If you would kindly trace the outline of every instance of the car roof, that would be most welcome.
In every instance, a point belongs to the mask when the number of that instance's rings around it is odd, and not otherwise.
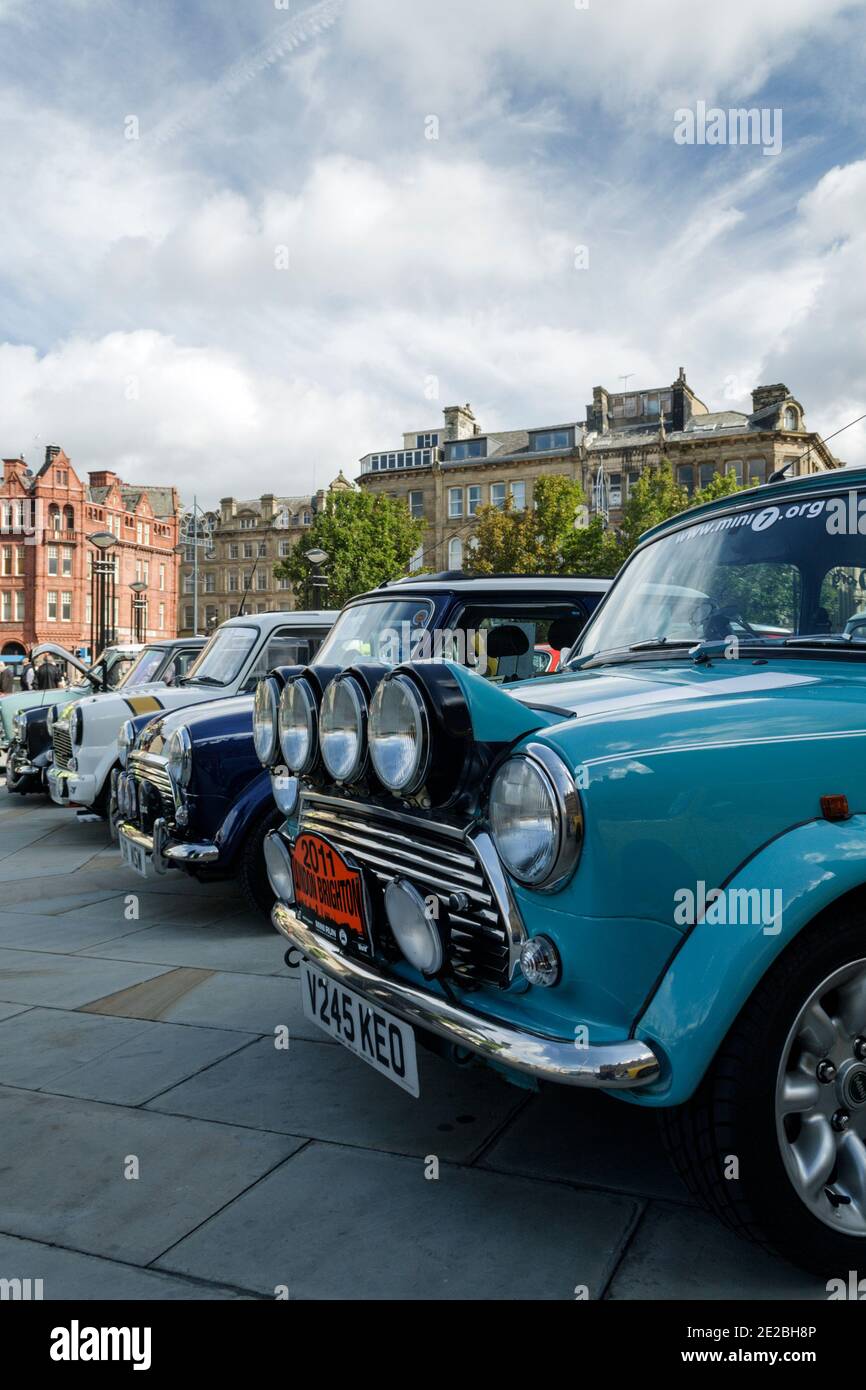
[[[556,593],[606,593],[613,581],[609,578],[525,575],[496,575],[468,577],[436,575],[426,578],[408,577],[386,583],[373,590],[355,596],[350,602],[392,596],[410,596],[447,593],[475,593],[495,591],[509,593],[531,589]]]
[[[162,650],[172,649],[176,647],[187,647],[193,644],[203,645],[208,639],[199,635],[194,636],[173,638],[174,639],[160,639],[149,641],[146,645],[151,648]]]
[[[339,615],[339,610],[281,610],[281,611],[258,614],[254,613],[246,614],[225,620],[215,632],[223,628],[258,624],[264,627],[275,626],[331,626]]]

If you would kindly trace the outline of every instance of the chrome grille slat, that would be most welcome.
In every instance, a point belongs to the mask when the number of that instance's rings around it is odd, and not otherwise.
[[[385,885],[399,875],[414,883],[421,893],[436,892],[445,902],[452,893],[463,893],[468,902],[457,911],[448,910],[448,956],[451,972],[469,985],[482,983],[504,988],[509,983],[512,943],[496,897],[475,844],[453,825],[446,825],[424,817],[396,813],[362,803],[305,791],[301,800],[299,830],[322,834],[367,870],[377,883]]]
[[[153,755],[133,750],[130,754],[128,762],[128,771],[138,784],[146,783],[154,787],[159,794],[162,802],[163,812],[170,820],[174,819],[176,807],[174,787],[166,766],[164,760]]]
[[[72,748],[70,732],[67,725],[59,724],[54,726],[52,733],[52,741],[55,766],[63,770],[67,769],[72,756]]]

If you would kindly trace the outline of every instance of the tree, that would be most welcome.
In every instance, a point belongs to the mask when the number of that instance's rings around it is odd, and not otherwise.
[[[467,552],[466,569],[475,574],[511,573],[524,574],[552,574],[564,571],[563,551],[574,530],[577,514],[585,499],[580,483],[561,474],[537,478],[534,491],[534,507],[517,511],[508,497],[504,508],[486,506],[479,509],[475,534],[476,545]]]
[[[643,533],[689,507],[692,502],[686,489],[676,482],[670,462],[663,458],[658,465],[649,466],[642,469],[637,480],[629,489],[629,496],[624,509],[621,530],[622,543],[625,557],[634,549]]]
[[[324,509],[318,512],[310,528],[286,558],[274,565],[274,577],[290,580],[299,606],[313,608],[322,606],[341,607],[352,596],[406,573],[411,556],[421,543],[424,530],[424,520],[412,518],[404,501],[360,490],[327,493]],[[314,587],[311,583],[313,571],[305,552],[316,548],[324,550],[329,557],[322,569],[328,580],[327,589]]]
[[[606,529],[601,515],[595,514],[590,519],[587,525],[574,531],[565,541],[562,548],[563,573],[581,576],[614,577],[627,554],[618,535],[610,529]]]

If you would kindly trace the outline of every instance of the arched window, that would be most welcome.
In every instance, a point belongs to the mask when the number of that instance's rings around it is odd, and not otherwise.
[[[48,529],[54,531],[60,531],[61,527],[61,520],[60,509],[57,504],[53,503],[49,505],[48,514]]]
[[[64,521],[64,529],[69,532],[74,531],[74,508],[68,505],[64,507],[63,515]]]
[[[796,410],[792,407],[787,407],[784,413],[784,429],[790,431],[795,431],[799,429],[798,415]]]
[[[458,570],[462,569],[463,561],[463,541],[458,537],[454,537],[449,541],[448,548],[448,570]]]

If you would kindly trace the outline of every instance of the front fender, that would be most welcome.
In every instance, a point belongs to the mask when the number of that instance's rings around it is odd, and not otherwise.
[[[215,836],[215,843],[220,851],[220,864],[230,864],[241,850],[250,830],[268,810],[276,812],[271,785],[270,771],[266,769],[261,769],[233,803]]]
[[[724,884],[726,902],[730,902],[732,890],[780,891],[781,911],[777,920],[769,925],[713,925],[701,921],[692,927],[666,968],[632,1031],[635,1037],[657,1045],[666,1060],[660,1080],[645,1091],[628,1093],[627,1098],[639,1104],[670,1106],[685,1102],[698,1086],[729,1029],[763,975],[797,934],[840,897],[866,884],[866,814],[858,814],[841,823],[820,819],[792,828],[763,847]]]

